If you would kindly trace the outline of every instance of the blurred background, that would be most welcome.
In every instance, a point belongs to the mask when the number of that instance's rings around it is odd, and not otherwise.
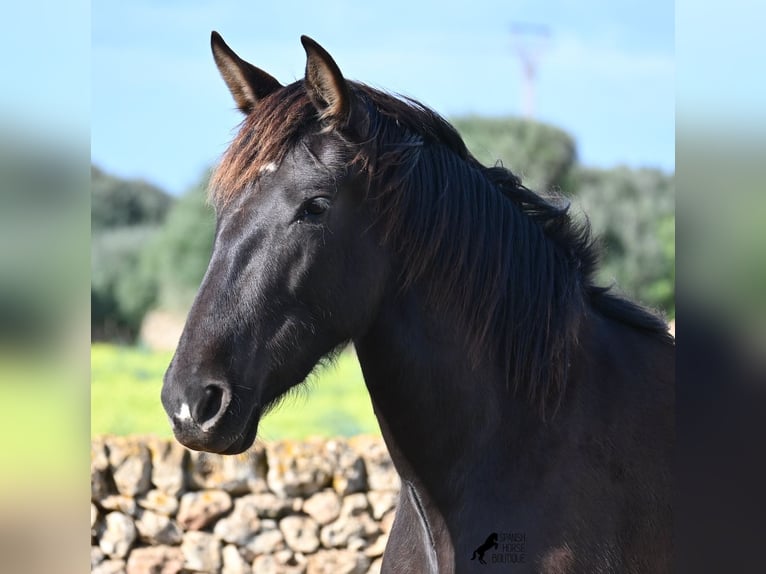
[[[679,555],[679,572],[762,571],[764,455],[763,451],[766,259],[764,255],[766,99],[762,29],[766,8],[756,0],[652,2],[560,1],[473,2],[469,7],[391,2],[382,7],[332,3],[161,2],[39,2],[4,5],[0,102],[0,427],[4,470],[0,475],[0,572],[82,572],[87,570],[89,370],[92,366],[92,433],[168,432],[157,397],[172,345],[207,259],[213,218],[202,197],[207,173],[233,136],[240,119],[209,55],[209,30],[218,29],[237,52],[286,83],[303,76],[304,55],[297,38],[308,33],[331,51],[347,77],[417,98],[455,122],[476,155],[488,162],[500,159],[536,189],[557,188],[588,214],[606,246],[603,280],[674,318],[677,300],[683,315],[679,348]],[[326,387],[358,401],[362,388],[352,355],[327,381],[314,381],[311,402]],[[342,434],[366,431],[370,420],[344,416],[341,429],[328,420],[311,423]],[[296,426],[276,424],[283,412],[309,412],[304,403],[275,412],[269,433],[280,436]],[[674,202],[681,217],[677,245],[684,255],[675,286]],[[70,560],[54,548],[76,550]],[[125,413],[147,410],[146,419]]]
[[[0,36],[0,273],[0,503],[0,573],[87,572],[88,479],[89,317],[89,201],[90,32],[89,3],[76,0],[67,3],[19,2],[3,5],[3,32]]]
[[[619,6],[607,1],[515,3],[482,0],[468,10],[399,1],[387,2],[384,10],[344,1],[330,3],[281,2],[255,8],[248,1],[219,4],[162,2],[96,3],[92,13],[92,160],[91,169],[92,259],[91,318],[92,352],[92,433],[171,433],[158,400],[160,382],[213,247],[214,215],[204,201],[208,174],[242,121],[210,55],[209,34],[215,28],[242,57],[287,83],[302,77],[306,58],[298,37],[307,33],[326,47],[347,77],[414,98],[440,112],[456,126],[475,155],[487,165],[501,161],[536,191],[559,191],[572,199],[575,212],[586,212],[605,245],[601,281],[674,318],[675,203],[673,6],[659,1]],[[318,373],[305,393],[262,421],[262,439],[378,432],[352,349],[331,369]]]

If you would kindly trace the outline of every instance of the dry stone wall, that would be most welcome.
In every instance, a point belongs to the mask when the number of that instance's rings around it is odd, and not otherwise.
[[[256,446],[241,456],[222,456],[189,451],[174,441],[152,437],[128,437],[104,436],[91,440],[91,572],[99,574],[176,574],[180,573],[261,574],[363,574],[380,572],[381,557],[392,525],[400,482],[381,438],[357,437],[350,439],[319,439],[300,442],[282,441]]]

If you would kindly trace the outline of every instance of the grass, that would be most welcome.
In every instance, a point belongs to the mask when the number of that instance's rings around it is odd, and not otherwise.
[[[123,347],[105,344],[93,344],[91,351],[91,434],[151,434],[168,437],[172,436],[167,419],[160,402],[162,377],[172,356],[171,352],[154,352],[134,347]],[[259,428],[259,438],[269,440],[284,438],[302,439],[311,436],[349,436],[357,434],[380,434],[356,357],[351,349],[342,353],[334,365],[318,369],[308,382],[262,419]]]

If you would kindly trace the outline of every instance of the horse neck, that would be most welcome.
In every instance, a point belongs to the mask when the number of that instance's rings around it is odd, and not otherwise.
[[[432,311],[415,289],[407,293],[388,296],[367,334],[355,341],[358,357],[381,429],[398,470],[404,479],[416,481],[437,496],[450,497],[451,490],[460,490],[459,479],[450,475],[459,468],[467,468],[460,459],[473,456],[492,441],[504,436],[525,433],[540,422],[522,399],[511,398],[501,367],[487,362],[476,365],[469,359],[463,334],[455,331],[454,320],[448,313]]]

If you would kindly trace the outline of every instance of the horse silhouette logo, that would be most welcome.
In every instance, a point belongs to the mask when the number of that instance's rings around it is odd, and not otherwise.
[[[484,558],[484,554],[491,548],[498,548],[498,534],[494,532],[487,537],[484,543],[477,547],[474,551],[471,560],[474,560],[478,557],[479,562],[482,564],[487,564]]]

